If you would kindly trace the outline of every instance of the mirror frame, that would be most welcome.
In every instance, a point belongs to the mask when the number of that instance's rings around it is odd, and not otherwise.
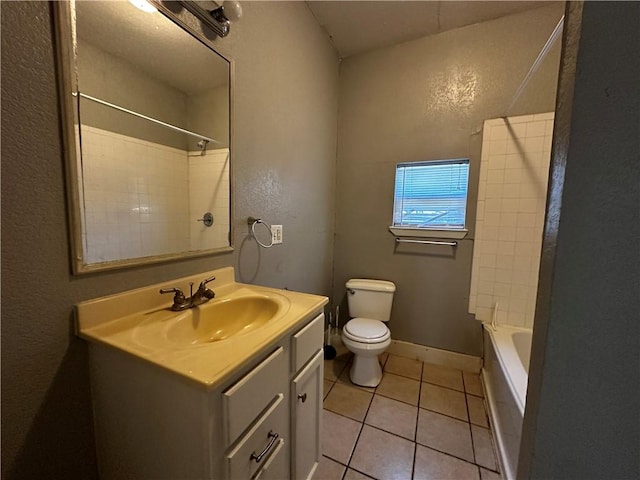
[[[82,219],[80,177],[78,169],[78,161],[81,157],[80,147],[75,134],[73,92],[77,91],[78,82],[77,57],[76,14],[74,0],[54,1],[54,21],[57,62],[58,92],[61,115],[62,140],[65,163],[65,173],[71,266],[73,275],[139,266],[233,252],[234,248],[234,146],[234,103],[235,63],[213,47],[212,41],[180,18],[159,1],[151,0],[152,4],[169,20],[229,63],[229,236],[229,246],[203,250],[189,251],[88,264],[84,262],[84,253],[82,237]]]

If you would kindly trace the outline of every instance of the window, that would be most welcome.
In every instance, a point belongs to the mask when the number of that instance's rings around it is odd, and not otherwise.
[[[399,235],[395,230],[408,229],[414,230],[409,235],[416,235],[416,229],[448,231],[452,230],[465,231],[465,222],[469,169],[469,159],[464,159],[447,160],[401,163],[396,166],[394,205],[392,233]]]

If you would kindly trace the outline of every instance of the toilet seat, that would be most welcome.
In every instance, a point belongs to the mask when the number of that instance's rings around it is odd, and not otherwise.
[[[350,340],[361,343],[370,344],[382,343],[390,338],[390,331],[384,323],[378,320],[363,318],[354,318],[348,322],[343,329],[343,335]]]

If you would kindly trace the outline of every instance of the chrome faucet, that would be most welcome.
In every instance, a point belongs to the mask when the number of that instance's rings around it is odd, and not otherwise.
[[[168,288],[160,289],[160,294],[174,293],[173,305],[171,306],[171,310],[176,311],[180,311],[200,305],[207,302],[215,297],[215,293],[210,289],[206,287],[206,284],[216,279],[215,276],[203,279],[194,295],[193,290],[193,283],[190,283],[190,296],[186,297],[180,288]]]

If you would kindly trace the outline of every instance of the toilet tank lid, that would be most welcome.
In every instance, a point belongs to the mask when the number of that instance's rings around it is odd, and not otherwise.
[[[346,282],[346,287],[350,289],[359,290],[373,291],[390,292],[395,292],[396,288],[395,284],[390,281],[381,280],[365,279],[351,279]]]

